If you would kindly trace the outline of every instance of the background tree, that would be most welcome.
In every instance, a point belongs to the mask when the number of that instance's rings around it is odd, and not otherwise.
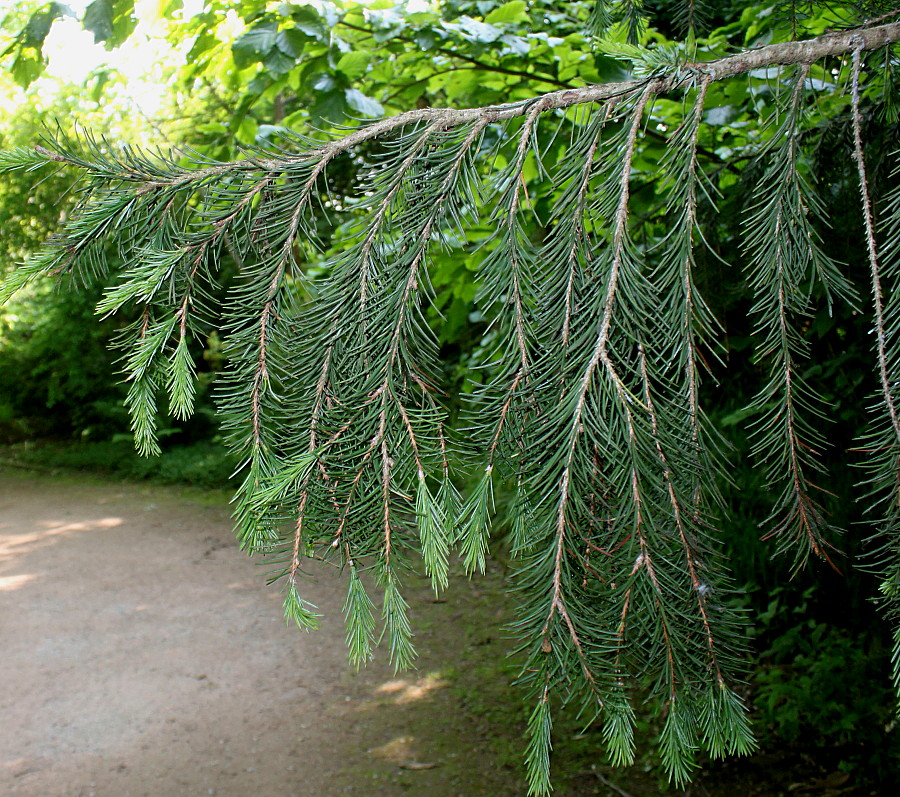
[[[98,310],[137,313],[127,341],[128,402],[136,444],[145,454],[157,450],[157,396],[165,394],[176,419],[193,412],[196,371],[191,346],[219,327],[227,334],[229,362],[219,397],[231,448],[244,462],[237,516],[244,547],[270,556],[285,580],[285,615],[313,627],[316,610],[298,592],[305,556],[334,560],[348,572],[347,635],[352,661],[365,662],[379,636],[371,585],[381,591],[381,621],[395,664],[407,667],[415,656],[400,578],[419,557],[438,591],[446,585],[450,552],[456,548],[469,572],[483,567],[492,525],[507,527],[519,607],[521,682],[532,704],[527,762],[530,792],[547,792],[553,699],[578,706],[589,723],[598,718],[613,762],[633,760],[634,699],[648,698],[662,708],[659,754],[673,781],[689,779],[699,747],[715,757],[754,749],[738,684],[744,632],[722,553],[735,553],[722,519],[731,499],[723,431],[748,444],[772,494],[762,522],[772,552],[785,554],[791,572],[817,561],[843,570],[826,488],[854,480],[821,475],[854,445],[876,521],[841,542],[853,554],[870,537],[888,614],[896,614],[898,425],[895,404],[895,294],[900,194],[890,188],[896,165],[895,43],[900,31],[889,4],[732,4],[704,17],[697,3],[573,3],[561,14],[550,3],[446,3],[438,11],[242,3],[245,30],[228,46],[216,35],[234,4],[214,4],[182,30],[194,35],[184,85],[205,85],[213,97],[241,90],[233,117],[200,130],[202,153],[149,153],[63,136],[3,156],[7,171],[74,165],[84,174],[79,204],[60,233],[6,281],[7,295],[38,275],[76,272],[110,283]],[[830,396],[841,411],[846,445],[829,454],[821,428]],[[256,141],[235,161],[214,159],[215,136]],[[17,59],[36,44],[34,14],[8,52]],[[416,107],[347,133],[322,127]],[[858,359],[857,376],[855,384],[842,374],[838,360]],[[876,396],[869,421],[858,413],[859,395]],[[108,245],[117,247],[123,266],[110,268]],[[371,41],[392,57],[371,59]],[[846,222],[837,241],[827,223]],[[874,353],[862,340],[874,326]]]

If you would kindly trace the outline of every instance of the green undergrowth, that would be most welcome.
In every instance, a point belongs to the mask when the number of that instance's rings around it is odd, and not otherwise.
[[[0,464],[39,471],[69,471],[98,474],[128,480],[173,485],[187,485],[200,488],[232,488],[237,484],[233,476],[238,463],[221,444],[214,442],[201,442],[164,448],[160,456],[142,457],[137,454],[130,439],[115,439],[110,441],[83,442],[53,441],[32,441],[0,447]]]
[[[822,793],[833,782],[847,795],[870,795],[897,784],[900,762],[893,701],[888,674],[889,646],[870,630],[846,628],[816,620],[813,605],[821,590],[810,586],[798,600],[788,588],[776,589],[750,632],[747,670],[740,688],[761,746],[756,755],[717,762],[698,754],[694,785],[682,790],[669,784],[654,747],[665,717],[637,698],[634,765],[616,770],[606,758],[602,722],[594,722],[558,705],[553,711],[552,770],[556,793],[574,796],[614,793],[617,787],[634,796],[703,794],[714,797],[744,794]],[[521,663],[507,655],[514,642],[506,630],[514,615],[513,599],[504,592],[504,561],[489,560],[488,572],[467,595],[457,610],[469,619],[455,644],[460,653],[452,668],[443,671],[460,707],[479,731],[488,755],[499,765],[519,769],[524,738],[514,730],[524,728],[528,716],[512,684]],[[734,599],[739,603],[763,599],[750,587]]]

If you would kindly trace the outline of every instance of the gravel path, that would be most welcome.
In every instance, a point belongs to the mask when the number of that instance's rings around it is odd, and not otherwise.
[[[279,587],[265,585],[265,569],[236,549],[224,497],[163,488],[0,472],[0,794],[40,797],[170,797],[175,795],[235,797],[323,797],[345,795],[511,796],[523,793],[514,759],[498,761],[484,721],[468,715],[452,673],[470,665],[465,651],[497,642],[489,637],[473,640],[462,618],[492,599],[468,585],[446,602],[434,602],[424,582],[412,584],[411,606],[421,625],[419,670],[396,676],[381,656],[359,675],[347,666],[341,615],[343,585],[337,573],[323,569],[312,572],[307,593],[325,615],[320,632],[302,633],[283,624]]]

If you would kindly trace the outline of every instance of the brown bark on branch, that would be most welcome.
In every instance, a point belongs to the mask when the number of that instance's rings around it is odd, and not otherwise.
[[[683,74],[558,90],[518,103],[464,109],[430,108],[413,110],[374,123],[330,143],[325,148],[338,148],[343,150],[401,127],[422,122],[448,127],[466,124],[478,119],[499,122],[525,115],[539,102],[542,111],[568,108],[579,104],[599,102],[629,93],[651,82],[650,93],[661,94],[686,84],[689,80]],[[688,71],[705,74],[712,80],[721,80],[763,68],[801,63],[812,63],[828,56],[847,55],[856,50],[874,50],[900,41],[900,21],[878,26],[828,34],[805,41],[774,44],[708,62],[686,63],[681,73]]]
[[[223,163],[187,172],[177,180],[184,183],[207,179],[234,169],[259,168],[264,171],[277,171],[300,160],[307,161],[320,155],[332,158],[356,145],[407,126],[425,123],[434,127],[447,129],[481,120],[487,123],[496,123],[527,115],[538,107],[537,113],[568,108],[581,104],[603,102],[645,87],[651,95],[662,94],[687,85],[693,79],[690,75],[702,74],[715,82],[762,68],[814,62],[829,56],[849,55],[853,52],[877,49],[900,41],[900,21],[887,24],[828,34],[809,40],[769,45],[712,61],[687,63],[675,74],[559,90],[514,103],[464,109],[442,108],[415,109],[373,123],[327,143],[319,148],[277,159],[253,158],[237,162]],[[36,150],[51,161],[69,160],[38,145]]]

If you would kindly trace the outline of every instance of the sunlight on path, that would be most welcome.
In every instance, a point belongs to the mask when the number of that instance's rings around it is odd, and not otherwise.
[[[265,570],[237,549],[226,506],[193,501],[174,490],[0,475],[0,770],[0,794],[33,797],[107,797],[197,795],[326,797],[341,794],[515,795],[515,775],[484,762],[485,772],[472,767],[470,746],[481,744],[459,720],[444,671],[429,665],[418,672],[394,675],[382,658],[358,674],[347,666],[342,618],[343,585],[332,569],[316,571],[306,588],[324,615],[322,631],[307,634],[284,626],[279,589],[265,586]],[[422,600],[430,612],[448,612],[450,607]]]

